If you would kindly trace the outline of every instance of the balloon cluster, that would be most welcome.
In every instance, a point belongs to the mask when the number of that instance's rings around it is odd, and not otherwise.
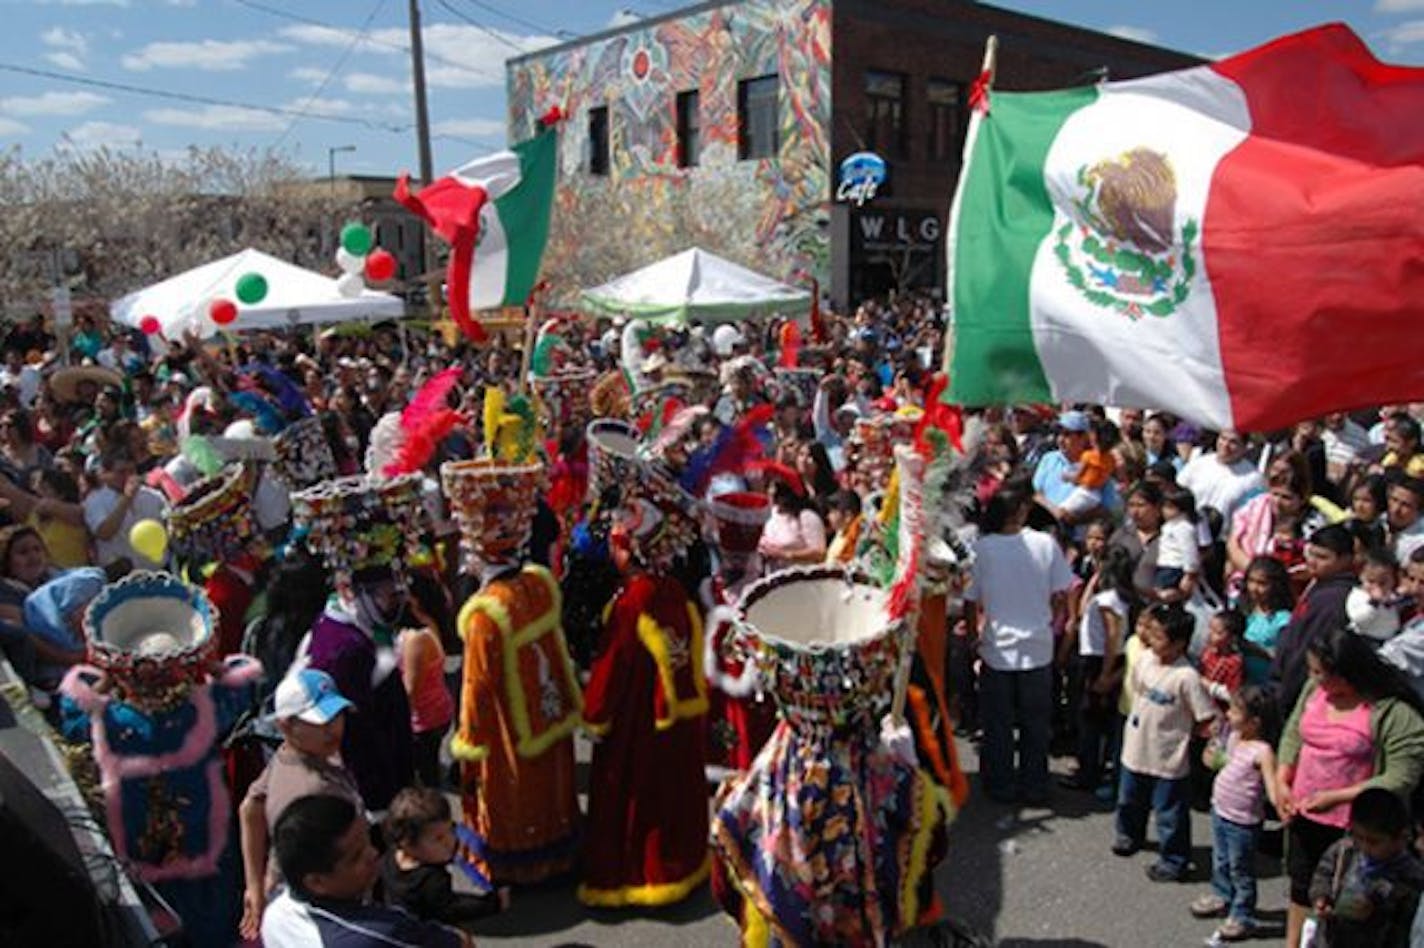
[[[374,241],[370,229],[359,222],[350,222],[343,227],[340,234],[340,241],[336,254],[336,261],[343,274],[337,281],[338,290],[343,296],[353,298],[361,295],[368,283],[386,283],[395,276],[397,264],[393,255],[381,248],[373,248]]]

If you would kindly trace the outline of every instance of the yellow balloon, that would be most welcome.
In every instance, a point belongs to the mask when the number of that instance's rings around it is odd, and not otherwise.
[[[168,536],[163,526],[158,520],[144,519],[134,524],[129,533],[129,543],[135,551],[154,563],[162,563],[167,549]]]

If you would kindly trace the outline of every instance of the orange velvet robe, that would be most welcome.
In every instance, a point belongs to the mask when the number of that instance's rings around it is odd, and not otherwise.
[[[560,589],[547,569],[530,564],[513,576],[494,580],[462,607],[458,625],[465,646],[459,727],[451,745],[454,756],[462,762],[463,803],[457,863],[478,885],[531,884],[571,871],[576,863],[579,823],[572,736],[581,718],[582,700],[578,680],[562,633]]]

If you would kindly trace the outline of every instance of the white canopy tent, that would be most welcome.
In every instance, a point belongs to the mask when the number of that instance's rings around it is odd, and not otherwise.
[[[233,255],[195,268],[112,302],[109,312],[115,321],[138,329],[145,315],[157,318],[164,336],[176,339],[186,327],[195,327],[204,338],[215,335],[218,329],[202,310],[214,298],[225,298],[238,304],[238,319],[228,327],[233,331],[315,324],[398,318],[405,314],[404,301],[390,294],[366,289],[356,296],[344,296],[335,280],[250,248]],[[257,272],[267,281],[267,295],[258,303],[248,305],[237,300],[235,284],[243,275]]]
[[[811,300],[809,292],[777,281],[701,249],[694,247],[584,292],[582,300],[592,310],[601,314],[638,318],[653,322],[714,324],[739,321],[756,316],[777,314],[793,318],[809,313]]]

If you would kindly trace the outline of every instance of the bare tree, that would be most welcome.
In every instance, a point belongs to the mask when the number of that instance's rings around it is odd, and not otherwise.
[[[336,237],[343,221],[360,215],[360,208],[308,180],[308,175],[286,155],[270,151],[191,148],[180,158],[132,149],[60,149],[40,158],[25,157],[18,148],[0,153],[0,306],[8,317],[27,316],[40,309],[49,289],[62,279],[80,299],[103,302],[195,266],[251,246],[303,266],[330,270]]]

